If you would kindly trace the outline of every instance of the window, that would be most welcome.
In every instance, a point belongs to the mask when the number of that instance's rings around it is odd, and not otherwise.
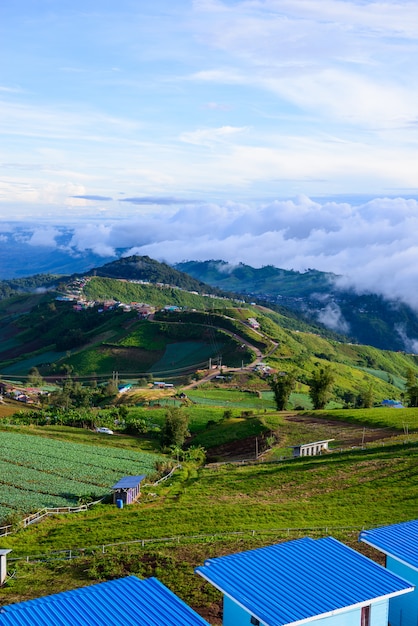
[[[361,626],[370,626],[370,605],[368,606],[362,607],[361,612]]]

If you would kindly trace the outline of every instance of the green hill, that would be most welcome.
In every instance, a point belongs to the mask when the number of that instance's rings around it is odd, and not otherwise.
[[[170,268],[144,257],[131,257],[104,266],[103,273],[121,273],[135,278],[89,275],[61,280],[58,297],[53,292],[18,296],[0,301],[0,373],[4,376],[27,376],[33,367],[37,367],[41,375],[51,379],[71,371],[75,376],[108,379],[116,369],[121,377],[135,380],[146,374],[183,381],[198,370],[207,368],[211,362],[227,368],[246,368],[257,359],[266,362],[273,372],[293,369],[298,383],[293,402],[294,406],[309,407],[308,382],[317,365],[331,365],[335,378],[333,396],[336,406],[352,405],[365,390],[372,388],[375,403],[387,398],[402,399],[406,374],[409,368],[417,370],[418,362],[416,356],[346,342],[342,337],[281,308],[277,310],[223,295],[207,293],[206,286],[199,282],[200,291],[189,289],[197,284],[182,278],[184,286],[148,281],[147,268],[161,279],[167,270],[166,280],[180,280],[180,272],[170,273]],[[269,389],[267,380],[258,371],[259,389],[263,392]],[[148,313],[144,318],[135,307],[138,303],[147,306]],[[311,275],[310,284],[316,281]]]
[[[347,335],[351,341],[375,346],[382,349],[412,351],[415,339],[418,338],[418,317],[416,311],[397,299],[387,300],[375,294],[358,294],[353,290],[342,289],[338,285],[338,277],[333,274],[310,269],[305,272],[299,272],[267,266],[260,268],[254,268],[241,263],[235,266],[219,260],[202,262],[191,261],[175,264],[176,269],[187,273],[197,279],[227,291],[232,291],[272,307],[287,307],[303,315],[311,322],[320,322],[331,330]]]

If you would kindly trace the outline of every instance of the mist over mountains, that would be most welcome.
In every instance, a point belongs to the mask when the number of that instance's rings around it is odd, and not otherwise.
[[[236,295],[248,303],[252,301],[286,312],[292,311],[310,324],[318,324],[351,342],[374,346],[383,350],[402,351],[414,354],[418,352],[418,316],[412,308],[400,301],[386,299],[377,294],[358,294],[352,289],[344,289],[338,276],[312,269],[302,272],[267,266],[258,269],[242,263],[234,265],[222,260],[190,261],[170,265],[145,256],[134,255],[121,257],[103,264],[103,259],[92,254],[80,254],[75,258],[61,250],[59,254],[44,249],[44,254],[36,255],[27,260],[27,268],[43,267],[39,274],[30,274],[34,279],[18,277],[0,281],[0,298],[9,297],[14,293],[54,288],[57,281],[54,276],[86,275],[172,285],[195,293],[221,295]],[[119,251],[123,255],[127,251]]]
[[[89,209],[84,216],[73,217],[73,223],[63,221],[59,224],[50,217],[37,223],[2,223],[0,230],[0,278],[7,278],[42,271],[67,271],[69,256],[74,268],[84,270],[123,256],[143,255],[172,264],[188,260],[222,259],[232,265],[243,263],[255,268],[270,266],[303,272],[310,268],[336,275],[341,288],[353,289],[359,294],[375,293],[391,301],[400,301],[418,311],[418,292],[412,287],[418,281],[418,264],[416,260],[416,233],[418,229],[418,201],[413,198],[392,197],[367,199],[339,198],[315,201],[305,196],[300,196],[295,199],[248,203],[239,202],[162,204],[162,198],[154,198],[155,205],[135,205],[128,211],[125,203],[123,210],[93,215]]]

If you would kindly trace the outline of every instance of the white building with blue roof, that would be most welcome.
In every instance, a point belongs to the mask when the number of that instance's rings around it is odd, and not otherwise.
[[[141,580],[134,576],[119,579],[6,606],[0,607],[0,626],[203,626],[211,626],[171,591],[155,578]]]
[[[304,624],[323,626],[388,626],[388,612],[390,599],[413,591],[413,585],[349,547],[330,537],[315,540],[307,537],[301,539],[208,560],[195,571],[222,592],[224,599],[223,626],[296,626]]]
[[[389,619],[391,626],[418,626],[418,519],[406,522],[366,530],[360,533],[359,540],[375,548],[386,555],[386,569],[404,578],[415,585],[415,591],[404,597],[397,597],[390,600],[389,611]]]

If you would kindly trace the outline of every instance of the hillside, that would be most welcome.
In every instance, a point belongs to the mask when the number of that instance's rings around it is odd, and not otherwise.
[[[100,267],[96,267],[85,274],[87,276],[98,276],[110,278],[142,281],[146,281],[154,284],[161,283],[167,285],[179,287],[185,290],[201,293],[208,293],[222,295],[220,290],[192,277],[187,274],[168,265],[154,260],[147,256],[128,256],[106,264]]]
[[[372,345],[381,349],[413,351],[415,338],[418,338],[418,316],[410,307],[398,301],[388,301],[375,294],[357,294],[353,291],[339,289],[335,275],[311,269],[303,273],[268,266],[257,269],[241,263],[236,266],[232,266],[223,261],[212,261],[203,262],[191,261],[175,264],[176,268],[213,286],[240,294],[244,297],[274,305],[283,306],[303,314],[311,321],[319,321],[331,330],[348,336],[351,341]]]
[[[229,299],[221,292],[209,294],[205,285],[146,257],[132,257],[101,267],[101,274],[120,274],[121,278],[98,276],[98,269],[88,275],[61,279],[57,286],[59,291],[16,296],[0,302],[0,374],[11,377],[26,377],[35,366],[42,377],[52,381],[71,372],[74,376],[107,380],[117,371],[118,375],[134,382],[147,376],[170,379],[183,383],[199,370],[207,370],[211,364],[224,368],[244,368],[251,372],[259,361],[263,361],[272,372],[294,370],[298,383],[292,405],[309,409],[308,382],[317,367],[331,365],[335,379],[333,397],[336,406],[351,405],[368,390],[372,390],[375,403],[387,398],[402,399],[407,369],[417,370],[417,358],[412,355],[346,342],[342,336],[314,324],[282,307],[246,303],[241,299]],[[259,391],[270,389],[263,375],[262,367],[254,374],[259,380]],[[318,276],[308,281],[310,286],[324,278]],[[185,286],[165,283],[161,280],[172,280]],[[150,277],[158,277],[158,283],[150,281]]]

